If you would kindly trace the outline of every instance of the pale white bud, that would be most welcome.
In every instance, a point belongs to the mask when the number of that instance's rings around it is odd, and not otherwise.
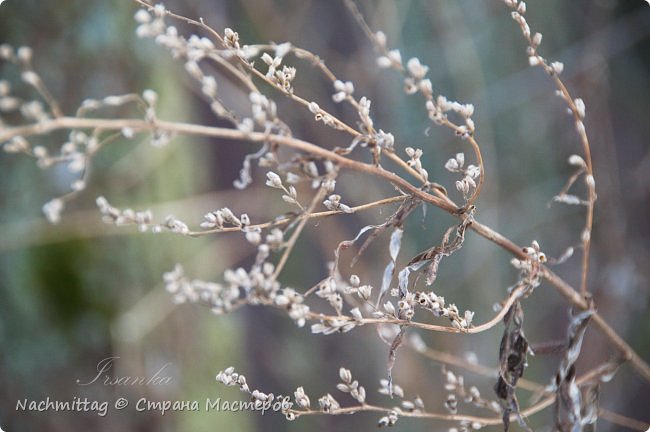
[[[577,155],[574,154],[569,157],[568,162],[571,165],[581,167],[586,167],[586,164],[584,160],[581,156]]]
[[[311,102],[308,104],[308,108],[312,114],[317,114],[320,112],[320,108],[318,104],[315,102]]]
[[[537,56],[530,56],[529,59],[529,65],[532,66],[536,66],[540,64],[540,58]]]
[[[560,74],[563,72],[564,66],[562,62],[556,61],[551,63],[551,66],[553,70],[556,74]]]
[[[270,170],[267,174],[267,178],[266,185],[275,188],[282,188],[282,181],[280,177],[275,173],[271,171]]]
[[[143,92],[143,98],[146,102],[146,103],[150,105],[154,105],[156,102],[158,97],[156,92],[150,89],[148,89]]]
[[[586,108],[584,102],[581,98],[576,98],[574,101],[575,106],[578,114],[581,119],[584,119],[586,114],[585,110]]]

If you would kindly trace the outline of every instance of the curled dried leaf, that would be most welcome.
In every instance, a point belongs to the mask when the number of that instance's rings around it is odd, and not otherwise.
[[[593,425],[597,417],[597,389],[589,395],[589,399],[584,406],[581,392],[575,380],[575,363],[579,356],[586,329],[594,311],[590,309],[573,315],[568,331],[568,344],[555,378],[555,391],[557,396],[555,402],[556,426],[561,430],[582,430],[585,424]],[[588,413],[588,419],[583,418],[582,412]]]
[[[401,326],[399,333],[395,337],[392,342],[390,348],[387,366],[388,378],[388,391],[390,396],[393,397],[393,387],[392,370],[394,366],[396,360],[397,350],[402,344],[407,331],[407,326]]]
[[[417,270],[425,265],[428,265],[425,275],[427,285],[432,285],[435,281],[437,277],[440,262],[443,258],[451,255],[462,247],[465,237],[465,233],[467,229],[473,221],[473,214],[470,212],[463,215],[462,221],[458,225],[450,227],[444,234],[441,244],[433,247],[422,252],[417,255],[410,261],[408,266],[400,272],[400,277],[405,270],[410,269],[403,274],[406,278],[406,285],[400,279],[400,290],[405,289],[408,283],[408,274],[412,271]]]
[[[519,301],[516,301],[510,308],[504,317],[505,327],[499,350],[499,377],[494,387],[502,407],[502,415],[505,432],[509,430],[510,418],[511,414],[515,414],[520,425],[527,430],[530,430],[520,414],[519,405],[515,392],[518,381],[523,375],[526,364],[529,345],[523,333],[523,310]]]
[[[353,259],[350,266],[354,266],[360,256],[375,238],[385,230],[391,227],[403,227],[405,220],[422,202],[413,197],[408,197],[403,201],[395,212],[390,216],[386,220],[383,224],[374,226],[375,230],[368,238],[360,248],[357,254]],[[393,242],[392,235],[391,237],[391,242]],[[400,245],[401,243],[401,234],[400,236]]]
[[[389,246],[389,252],[391,260],[386,266],[383,273],[381,289],[377,301],[378,305],[385,293],[389,290],[391,282],[394,276],[397,256],[401,247],[401,242],[403,234],[403,227],[397,226],[391,235]]]

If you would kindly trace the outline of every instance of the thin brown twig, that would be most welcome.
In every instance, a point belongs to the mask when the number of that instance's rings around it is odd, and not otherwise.
[[[361,13],[353,0],[344,0],[347,7],[367,37],[371,42],[377,51],[390,58],[386,47],[377,43],[376,35],[371,30],[362,13]],[[471,196],[467,201],[465,208],[468,208],[474,204],[479,196],[485,179],[485,170],[482,156],[480,148],[472,133],[467,138],[476,157],[480,172],[479,181]],[[459,126],[445,117],[441,120],[441,124],[451,129],[458,134],[461,132]],[[406,71],[400,63],[392,63],[392,67],[404,75]],[[434,102],[433,94],[423,91],[423,96],[428,100]]]
[[[325,196],[327,189],[322,185],[314,196],[308,208],[304,210],[303,214],[299,216],[300,220],[286,244],[282,255],[276,266],[271,278],[273,280],[277,279],[288,259],[295,245],[297,240],[310,218],[310,215]]]
[[[350,208],[351,214],[385,205],[403,201],[408,197],[401,195],[397,196],[386,198]],[[187,235],[195,237],[216,233],[237,232],[242,232],[244,228],[237,226],[227,227],[210,229],[199,231],[190,231]],[[248,229],[265,229],[285,225],[294,221],[295,217],[287,217],[267,222],[247,226]],[[311,212],[302,217],[310,219],[349,214],[340,210],[327,210],[329,211]]]
[[[134,129],[142,131],[156,129],[172,131],[178,133],[197,134],[255,141],[270,141],[331,160],[343,167],[381,177],[428,203],[435,205],[451,213],[458,214],[460,209],[446,195],[435,189],[436,197],[380,167],[348,159],[307,142],[289,137],[251,132],[242,134],[230,133],[239,131],[188,124],[157,121],[143,122],[139,120],[115,120],[121,129],[127,124]],[[584,309],[591,307],[585,299],[588,294],[587,283],[591,231],[593,226],[593,213],[596,196],[593,181],[593,169],[589,141],[584,128],[578,128],[585,155],[587,179],[591,179],[593,183],[588,182],[589,198],[584,231],[582,238],[583,246],[581,281],[579,292],[569,285],[545,267],[542,275],[553,285],[573,304]],[[0,130],[0,141],[4,140],[3,133],[7,136],[16,136],[21,129],[25,135],[45,133],[50,130],[65,128],[78,128],[117,129],[117,124],[104,119],[88,119],[102,126],[90,126],[91,122],[75,122],[83,119],[63,117],[55,101],[39,79],[36,88],[43,96],[52,109],[55,119],[24,127],[11,128],[8,132]],[[484,324],[464,330],[454,328],[400,320],[372,319],[360,320],[359,324],[373,324],[388,323],[411,326],[422,329],[458,333],[477,333],[490,329],[500,322],[509,307],[521,294],[521,289],[517,289],[508,298],[501,312]],[[594,321],[612,343],[618,347],[647,380],[650,376],[650,368],[612,328],[599,315],[594,314]],[[272,277],[278,277],[307,221],[316,215],[313,211],[325,192],[322,188],[312,201],[310,207],[299,216],[300,222],[291,237]],[[521,250],[513,243],[489,228],[478,223],[471,227],[478,233],[505,248],[517,256],[522,256]],[[479,183],[466,203],[466,207],[473,204],[479,195],[484,181],[484,168],[480,148],[471,134],[468,139],[476,156],[480,169]],[[566,87],[556,74],[552,74],[554,81],[568,104],[578,126],[583,119]],[[482,419],[478,417],[415,412],[409,416],[455,420],[466,420],[475,419],[485,424],[494,424],[492,419]],[[356,407],[341,408],[332,414],[341,414],[359,411],[378,411],[387,412],[387,409],[366,404]],[[201,20],[197,21],[166,11],[167,15],[201,27],[209,31],[223,43],[221,36]],[[521,412],[524,416],[533,414],[549,406],[555,399],[554,395]],[[635,428],[644,427],[643,423],[602,409],[608,416]],[[420,180],[424,178],[393,152],[388,152],[389,158]],[[241,59],[244,66],[259,78],[278,89],[271,80],[247,62]],[[360,133],[336,117],[329,115],[340,128],[356,137]],[[305,106],[309,105],[308,101],[290,92],[279,89],[288,97]],[[580,378],[577,383],[587,382],[599,373],[598,367]],[[322,61],[319,66],[331,80],[336,78]],[[461,128],[446,118],[441,122],[457,132]],[[239,77],[245,76],[226,61],[224,66]],[[301,415],[320,413],[315,411],[295,411]],[[326,317],[318,314],[318,319],[339,319],[348,317]],[[139,4],[151,7],[147,2],[136,0]],[[346,0],[346,4],[355,4],[350,0]],[[248,81],[241,80],[246,86]],[[428,99],[433,97],[425,94]]]
[[[556,398],[556,394],[553,394],[542,400],[530,407],[520,412],[523,417],[528,417],[534,414],[543,410],[554,403]],[[592,380],[602,374],[604,370],[608,371],[608,365],[599,365],[584,374],[576,380],[577,385],[581,385]]]
[[[270,141],[332,161],[342,167],[385,179],[425,202],[436,206],[452,214],[458,215],[461,209],[449,202],[426,192],[414,186],[400,177],[379,167],[349,159],[308,142],[292,137],[255,132],[245,132],[237,130],[185,123],[180,123],[157,120],[153,122],[136,119],[92,119],[64,117],[42,121],[37,124],[8,128],[0,131],[0,142],[6,141],[16,136],[41,135],[58,129],[96,128],[120,130],[127,126],[136,131],[151,131],[157,129],[182,134],[210,136],[228,139],[242,139],[254,142],[263,142]],[[650,381],[650,367],[607,323],[599,314],[595,313],[592,320],[602,331],[605,336],[623,353],[625,359],[630,361],[633,366],[646,380]],[[498,232],[474,220],[470,227],[473,231],[508,251],[518,258],[526,258],[521,248]],[[572,287],[548,268],[543,268],[542,276],[562,294],[572,304],[584,310],[590,307],[582,296]]]
[[[534,42],[531,30],[523,16],[524,12],[516,12],[513,16],[522,29],[522,33],[528,44],[530,58],[536,61],[530,65],[537,65],[542,67],[546,72],[550,74],[560,94],[567,104],[571,113],[582,145],[585,158],[586,182],[588,190],[588,195],[587,210],[585,218],[585,224],[581,238],[583,250],[581,272],[580,294],[586,298],[588,294],[587,280],[588,276],[591,235],[593,224],[593,215],[596,197],[591,151],[589,141],[583,121],[584,114],[577,108],[575,100],[559,76],[559,73],[552,66],[548,64],[547,60],[537,53],[538,43]],[[511,4],[510,9],[516,9],[516,5]]]
[[[54,117],[62,117],[63,113],[58,103],[41,78],[37,75],[34,83],[34,87],[47,103]]]
[[[587,186],[589,194],[584,231],[582,237],[583,246],[581,279],[580,292],[583,297],[588,294],[587,280],[588,274],[591,238],[591,234],[593,226],[593,216],[596,198],[595,185],[588,181]],[[582,124],[583,119],[580,117],[573,98],[565,85],[557,74],[553,74],[553,78],[556,85],[563,95],[569,106],[576,124]],[[577,129],[582,144],[585,157],[586,169],[587,178],[593,179],[593,167],[589,140],[584,127]]]
[[[452,366],[461,368],[483,376],[492,377],[498,376],[499,370],[486,366],[476,362],[471,362],[461,357],[445,352],[436,350],[429,347],[418,347],[411,343],[406,345],[416,352],[432,360]],[[600,417],[612,423],[640,431],[647,431],[650,425],[638,420],[621,415],[601,407],[598,412]],[[516,387],[535,392],[539,392],[544,390],[546,386],[520,377]]]
[[[500,323],[503,318],[512,304],[519,299],[526,288],[522,286],[514,290],[502,305],[502,309],[490,320],[480,325],[468,328],[460,328],[449,326],[443,326],[414,321],[404,320],[396,318],[365,318],[361,320],[356,320],[352,317],[343,315],[331,316],[311,312],[307,315],[313,320],[334,321],[345,320],[363,325],[372,324],[392,324],[420,329],[429,331],[459,334],[457,333],[470,334],[476,334],[490,329]]]
[[[474,423],[474,422],[486,425],[492,425],[499,424],[500,420],[496,423],[494,418],[474,416],[464,415],[459,415],[417,411],[405,411],[398,408],[387,408],[369,404],[357,405],[359,406],[342,407],[327,413],[333,415],[339,415],[354,414],[360,412],[371,412],[386,413],[397,412],[400,416],[414,418],[451,421],[464,421]],[[293,413],[296,417],[312,415],[321,415],[326,413],[319,410],[302,410],[290,409],[289,412]]]
[[[333,415],[352,414],[359,412],[373,412],[388,413],[395,412],[400,416],[414,418],[421,418],[437,420],[456,421],[466,421],[479,423],[484,426],[497,425],[502,424],[503,420],[501,417],[485,417],[461,415],[435,413],[424,411],[409,411],[403,410],[397,407],[389,408],[364,403],[357,406],[352,406],[335,409],[326,413],[322,411],[309,409],[303,410],[289,409],[288,411],[297,417],[305,415],[316,415],[329,414]],[[529,417],[545,409],[554,403],[556,396],[553,394],[521,412],[522,417]],[[576,380],[577,384],[579,385],[592,380],[602,373],[601,367],[596,367],[586,373]],[[511,421],[516,421],[516,414],[511,414]],[[634,423],[629,422],[630,425]]]
[[[363,172],[385,179],[426,202],[442,208],[451,213],[457,213],[460,209],[447,200],[443,200],[424,191],[391,172],[379,167],[346,158],[328,150],[303,140],[286,136],[257,132],[246,132],[234,129],[206,126],[188,123],[170,122],[160,120],[150,121],[135,119],[83,119],[71,117],[46,120],[34,125],[14,127],[0,131],[0,141],[4,141],[16,136],[23,136],[46,133],[60,129],[90,128],[115,129],[120,130],[127,126],[135,131],[143,131],[162,130],[179,134],[199,135],[258,142],[270,141],[288,147],[331,161],[345,168]]]
[[[650,427],[650,423],[643,422],[614,412],[604,408],[599,408],[599,417],[604,419],[612,423],[622,426],[626,427],[633,430],[647,432]]]
[[[291,50],[297,57],[309,60],[313,66],[314,65],[333,83],[338,79],[334,72],[332,71],[320,57],[308,50],[297,47],[292,47]],[[418,172],[405,161],[401,158],[392,149],[385,149],[382,153],[386,155],[389,159],[397,164],[415,178],[426,184],[428,181]],[[352,104],[358,112],[361,109],[359,103],[351,96],[345,99]],[[447,198],[446,193],[443,193],[439,188],[433,188],[434,193],[443,199]],[[274,48],[270,45],[259,44],[254,46],[256,47],[268,50]],[[360,132],[356,132],[355,136],[360,136]]]
[[[252,73],[258,78],[280,92],[285,96],[302,105],[305,107],[309,107],[310,101],[307,100],[293,93],[293,92],[281,89],[268,77],[257,69],[250,63],[244,59],[238,56],[236,56],[242,66]],[[167,15],[177,19],[180,19],[200,27],[209,31],[212,35],[216,35],[218,41],[223,45],[224,43],[223,39],[216,31],[202,21],[198,22],[176,14],[166,11]],[[346,123],[336,117],[320,107],[320,113],[327,116],[333,120],[337,127],[355,137],[361,134]],[[142,3],[141,0],[134,0],[140,3]]]
[[[429,347],[417,347],[412,344],[406,344],[412,350],[432,360],[452,366],[459,367],[477,374],[493,378],[497,378],[500,372],[496,369],[474,362],[469,361],[461,357],[446,352],[433,349]],[[516,387],[531,391],[537,391],[542,390],[544,386],[520,377]]]

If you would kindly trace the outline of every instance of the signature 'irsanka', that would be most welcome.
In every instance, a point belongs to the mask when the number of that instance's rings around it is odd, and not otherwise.
[[[152,376],[120,376],[110,375],[109,372],[113,367],[114,360],[119,359],[118,355],[100,360],[97,364],[97,373],[89,382],[84,382],[80,379],[76,380],[77,384],[86,386],[97,382],[112,386],[125,386],[148,385],[164,385],[171,383],[172,377],[163,375],[164,370],[171,364],[167,363],[160,367]]]

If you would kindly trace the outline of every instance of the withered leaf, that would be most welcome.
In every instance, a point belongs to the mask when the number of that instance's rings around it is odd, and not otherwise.
[[[583,431],[583,426],[587,424],[594,425],[597,417],[597,392],[589,395],[589,400],[587,404],[583,404],[581,391],[575,380],[575,363],[578,358],[587,326],[594,312],[591,308],[573,316],[568,331],[568,341],[567,348],[561,361],[555,379],[555,388],[556,394],[555,407],[556,427],[562,430]],[[588,414],[588,418],[583,418],[583,412]]]
[[[472,223],[473,219],[472,214],[466,214],[458,225],[448,228],[443,237],[441,244],[433,247],[422,252],[417,255],[409,262],[408,266],[412,268],[414,264],[421,263],[429,263],[425,273],[427,285],[432,285],[435,281],[437,277],[440,262],[442,258],[451,255],[462,247],[464,241],[466,229]]]
[[[389,394],[392,398],[393,393],[392,392],[392,370],[394,366],[396,360],[397,350],[403,342],[404,337],[407,331],[407,326],[400,326],[400,330],[392,342],[390,348],[387,366],[388,378],[388,384]]]
[[[518,381],[523,375],[525,367],[529,345],[523,333],[523,310],[519,301],[516,301],[510,308],[504,317],[505,330],[500,344],[499,355],[499,370],[500,374],[494,389],[503,409],[502,419],[505,431],[509,431],[510,417],[514,413],[520,425],[526,430],[530,430],[521,416],[518,401],[515,393]]]

